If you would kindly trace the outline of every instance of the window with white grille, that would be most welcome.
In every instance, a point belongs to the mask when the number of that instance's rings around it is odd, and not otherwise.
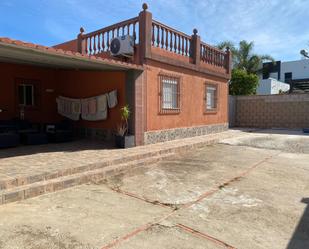
[[[164,75],[160,75],[159,77],[160,81],[160,109],[161,113],[167,113],[169,112],[176,113],[180,111],[180,79],[176,77],[173,77]]]
[[[207,85],[206,83],[205,92],[205,106],[206,112],[209,111],[215,111],[217,110],[218,102],[217,98],[218,92],[217,86],[215,85]]]

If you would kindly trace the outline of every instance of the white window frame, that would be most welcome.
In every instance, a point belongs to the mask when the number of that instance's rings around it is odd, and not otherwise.
[[[18,84],[18,94],[19,105],[22,106],[34,106],[34,85],[32,84]],[[31,87],[31,105],[25,103],[29,102],[27,100],[26,89],[27,87]],[[19,91],[20,91],[20,87],[23,87],[23,103],[20,102],[19,96],[20,92]]]
[[[206,112],[216,112],[218,108],[218,86],[214,84],[207,84],[206,82],[205,87],[205,100],[204,107]]]
[[[161,74],[163,75],[159,75],[160,93],[160,112],[163,113],[176,113],[180,112],[180,78],[178,77],[166,75]]]

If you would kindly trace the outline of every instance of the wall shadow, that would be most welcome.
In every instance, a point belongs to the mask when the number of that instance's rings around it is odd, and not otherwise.
[[[305,210],[301,218],[299,223],[296,228],[292,237],[286,249],[304,249],[309,248],[309,198],[302,198],[301,202],[306,204],[307,205]]]
[[[110,142],[86,139],[82,139],[80,140],[76,140],[72,142],[60,143],[52,143],[41,145],[21,145],[17,147],[13,148],[0,149],[0,159],[5,158],[22,156],[42,153],[61,152],[67,152],[67,153],[79,151],[92,150],[109,150],[118,149],[114,145],[114,141],[110,141]]]

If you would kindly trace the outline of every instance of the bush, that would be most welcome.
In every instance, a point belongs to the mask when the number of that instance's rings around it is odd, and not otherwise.
[[[256,94],[256,90],[258,86],[259,82],[259,77],[255,74],[248,73],[244,70],[237,69],[233,69],[232,72],[231,83],[230,81],[229,90],[231,95],[252,95]]]

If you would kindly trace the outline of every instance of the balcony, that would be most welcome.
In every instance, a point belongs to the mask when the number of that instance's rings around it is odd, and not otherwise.
[[[201,41],[198,31],[195,28],[192,35],[185,34],[153,19],[146,4],[143,4],[143,9],[138,16],[101,29],[90,33],[84,33],[83,27],[77,38],[77,51],[83,54],[93,55],[107,58],[111,57],[110,52],[110,44],[112,39],[118,36],[129,35],[134,38],[134,45],[135,52],[133,58],[121,58],[128,62],[136,64],[143,64],[148,60],[152,60],[172,65],[227,78],[229,78],[231,69],[231,53],[229,50],[223,51],[209,45]]]

